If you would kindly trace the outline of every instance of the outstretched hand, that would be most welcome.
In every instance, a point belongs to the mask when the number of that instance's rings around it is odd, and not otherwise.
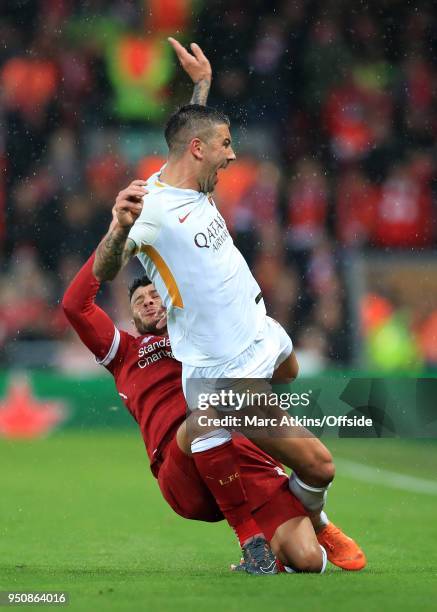
[[[212,75],[212,71],[210,63],[200,47],[200,46],[192,42],[190,46],[192,53],[189,53],[176,39],[169,37],[168,39],[174,50],[179,60],[182,67],[195,84],[203,80],[211,81]]]

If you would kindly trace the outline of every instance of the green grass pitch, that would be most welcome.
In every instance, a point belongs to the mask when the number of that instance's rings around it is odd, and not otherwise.
[[[0,496],[0,590],[25,591],[63,590],[70,593],[70,610],[232,611],[291,610],[435,610],[437,593],[437,494],[410,492],[356,479],[339,471],[329,495],[328,511],[331,518],[361,543],[368,556],[368,568],[360,573],[347,573],[330,566],[325,575],[284,575],[262,578],[230,573],[227,566],[240,557],[233,535],[224,523],[211,525],[181,519],[166,505],[149,470],[146,456],[139,435],[131,431],[79,432],[60,433],[46,440],[29,442],[0,442],[1,485]],[[328,444],[337,457],[418,478],[437,479],[437,443],[384,440],[335,440]]]

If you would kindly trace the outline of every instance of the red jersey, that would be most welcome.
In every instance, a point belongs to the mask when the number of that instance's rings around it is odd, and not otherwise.
[[[151,471],[156,477],[167,446],[186,417],[186,404],[181,385],[181,364],[173,358],[169,338],[165,336],[145,335],[136,337],[124,331],[118,330],[107,314],[94,303],[100,284],[92,274],[93,254],[73,280],[67,290],[62,303],[65,314],[83,342],[94,354],[98,363],[102,364],[113,375],[117,390],[127,408],[139,425],[151,464]],[[161,415],[165,410],[165,418]]]

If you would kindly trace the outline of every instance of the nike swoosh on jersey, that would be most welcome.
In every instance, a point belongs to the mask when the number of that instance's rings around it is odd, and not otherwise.
[[[185,216],[181,217],[179,216],[178,218],[180,223],[184,223],[185,221],[191,213],[193,211],[189,211]]]

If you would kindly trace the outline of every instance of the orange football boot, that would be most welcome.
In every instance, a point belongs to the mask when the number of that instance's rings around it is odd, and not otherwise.
[[[325,548],[328,559],[331,563],[345,570],[356,571],[363,569],[366,565],[367,561],[364,553],[353,539],[347,536],[337,527],[330,521],[321,531],[317,533],[317,538],[321,546]]]

